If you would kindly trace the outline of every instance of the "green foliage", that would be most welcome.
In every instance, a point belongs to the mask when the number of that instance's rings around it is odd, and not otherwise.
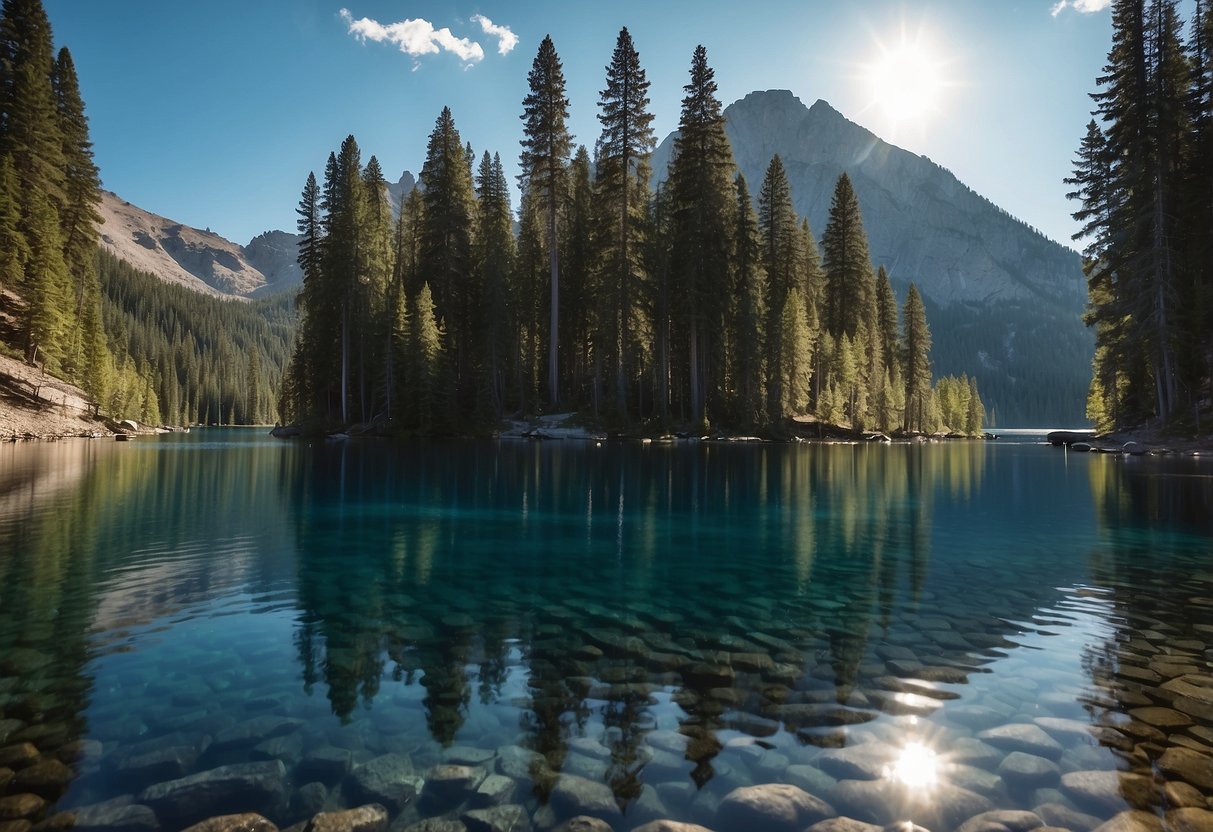
[[[222,300],[167,283],[135,269],[107,252],[100,252],[96,261],[102,290],[105,330],[111,334],[111,352],[122,357],[111,367],[96,367],[89,371],[100,377],[117,376],[111,384],[93,383],[108,387],[108,397],[98,396],[106,411],[119,418],[150,411],[153,398],[161,415],[151,423],[194,424],[248,424],[267,421],[290,351],[295,322],[290,295],[282,294],[254,301]]]
[[[1112,7],[1112,43],[1095,98],[1097,108],[1079,147],[1069,196],[1082,202],[1074,217],[1084,226],[1075,239],[1084,239],[1089,300],[1086,322],[1096,329],[1096,350],[1087,415],[1103,429],[1150,420],[1166,423],[1213,393],[1213,298],[1207,265],[1213,249],[1213,194],[1208,185],[1213,172],[1213,70],[1210,59],[1213,12],[1206,2],[1196,3],[1190,41],[1185,45],[1175,0],[1117,0]]]
[[[933,401],[931,383],[931,364],[930,360],[931,336],[927,323],[925,308],[916,285],[911,283],[902,315],[903,331],[900,348],[905,394],[905,409],[903,426],[906,431],[930,431],[933,421],[932,415]]]

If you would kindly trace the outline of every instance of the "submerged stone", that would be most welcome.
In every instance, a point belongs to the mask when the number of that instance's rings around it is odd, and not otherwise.
[[[568,818],[583,815],[601,819],[613,824],[622,821],[622,813],[609,786],[578,776],[561,774],[556,780],[549,797],[550,805],[560,818]]]
[[[228,765],[148,787],[138,796],[138,802],[150,806],[165,825],[187,825],[214,815],[219,811],[247,811],[276,815],[286,803],[286,769],[280,761]]]
[[[1132,810],[1119,813],[1114,817],[1096,828],[1096,832],[1162,832],[1163,827],[1161,822],[1157,816],[1150,812],[1138,810]]]
[[[47,804],[44,799],[36,795],[28,793],[21,793],[0,798],[0,821],[7,820],[16,820],[32,818],[41,814]]]
[[[529,828],[529,817],[524,806],[510,804],[481,809],[474,809],[463,813],[459,818],[470,832],[526,832]]]
[[[1040,727],[1034,724],[1020,723],[1001,726],[982,731],[977,735],[979,739],[995,747],[1010,751],[1018,751],[1055,760],[1062,755],[1063,747]]]
[[[716,814],[716,828],[721,832],[747,832],[758,829],[774,832],[801,832],[807,827],[837,814],[832,806],[799,788],[786,784],[766,784],[734,789],[721,802]]]
[[[1028,789],[1056,784],[1060,778],[1060,770],[1056,763],[1041,757],[1017,751],[1009,754],[998,767],[998,774],[1011,785],[1019,788]]]
[[[388,812],[384,806],[377,804],[370,804],[343,811],[322,812],[314,816],[305,828],[305,832],[384,832],[388,829],[389,817]]]
[[[366,803],[378,803],[386,807],[393,814],[398,812],[416,796],[416,780],[413,765],[409,757],[399,754],[391,753],[376,758],[353,770],[346,780],[346,787],[355,800]]]
[[[244,813],[213,817],[186,828],[183,832],[278,832],[278,827],[262,816],[254,813]]]
[[[1213,791],[1213,758],[1188,748],[1173,747],[1166,750],[1158,762],[1158,767],[1167,774],[1178,777],[1190,784],[1206,792]]]

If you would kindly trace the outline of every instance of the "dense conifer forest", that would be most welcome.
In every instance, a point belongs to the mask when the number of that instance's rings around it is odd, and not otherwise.
[[[301,326],[282,394],[283,417],[320,429],[354,423],[380,423],[400,432],[468,432],[507,417],[571,410],[616,429],[732,430],[783,436],[792,417],[805,416],[856,429],[979,432],[986,416],[973,379],[948,377],[933,385],[926,307],[913,284],[900,312],[885,270],[872,265],[859,202],[845,173],[838,180],[821,242],[795,210],[782,160],[772,157],[755,204],[733,160],[712,68],[702,45],[693,53],[669,180],[651,188],[649,159],[654,148],[648,81],[629,31],[622,29],[610,60],[598,108],[602,131],[592,149],[572,146],[562,65],[551,38],[544,38],[534,59],[522,113],[521,204],[516,227],[499,153],[477,152],[459,134],[450,108],[443,108],[430,135],[419,184],[394,218],[380,164],[350,136],[329,156],[321,178],[309,174],[298,207],[304,287],[300,295]]]
[[[277,407],[276,394],[294,330],[294,313],[288,296],[252,302],[223,301],[167,284],[140,273],[98,248],[100,183],[73,61],[67,47],[54,54],[51,28],[39,0],[5,0],[0,18],[0,310],[10,325],[0,336],[8,350],[47,372],[80,385],[100,413],[150,423],[261,423],[273,420]]]
[[[1213,244],[1213,4],[1197,0],[1186,40],[1176,0],[1116,0],[1112,5],[1113,42],[1094,97],[1095,110],[1077,154],[1070,196],[1082,202],[1074,217],[1085,225],[1076,239],[1084,239],[1089,298],[1087,320],[1097,331],[1094,370],[1087,411],[1090,419],[1103,429],[1155,422],[1173,427],[1196,426],[1213,393],[1213,281],[1210,268]]]
[[[248,302],[217,299],[137,271],[108,253],[100,252],[98,261],[103,294],[103,317],[116,354],[131,365],[142,382],[134,391],[114,391],[111,396],[131,395],[132,400],[105,401],[104,411],[129,413],[148,424],[263,424],[275,422],[278,404],[276,398],[295,329],[294,296],[288,292]]]

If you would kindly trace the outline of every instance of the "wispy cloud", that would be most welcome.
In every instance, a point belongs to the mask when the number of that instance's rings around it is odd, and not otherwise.
[[[1077,12],[1087,14],[1099,12],[1106,9],[1110,6],[1111,0],[1058,0],[1051,8],[1050,12],[1053,17],[1057,17],[1062,11],[1068,8],[1072,9]]]
[[[364,43],[368,40],[380,43],[390,43],[395,45],[404,53],[416,59],[426,55],[446,51],[454,54],[468,65],[480,62],[484,57],[484,51],[480,44],[467,38],[458,38],[446,27],[436,29],[432,23],[424,19],[408,19],[386,24],[366,17],[355,19],[348,9],[343,8],[338,12],[348,27],[348,33],[358,38]]]
[[[498,53],[505,56],[518,45],[518,36],[507,26],[495,24],[488,18],[479,14],[475,14],[469,19],[474,23],[478,23],[486,34],[496,37],[498,41]]]

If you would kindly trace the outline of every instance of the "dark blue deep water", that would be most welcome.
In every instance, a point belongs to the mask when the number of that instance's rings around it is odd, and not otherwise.
[[[598,815],[620,832],[663,817],[726,832],[748,828],[799,831],[832,814],[881,825],[906,820],[947,832],[990,810],[1032,812],[978,819],[968,829],[1093,828],[1126,810],[1146,811],[1172,828],[1210,828],[1213,791],[1213,458],[1143,458],[1067,452],[1027,441],[920,445],[608,444],[561,442],[282,443],[253,430],[212,430],[119,442],[0,445],[0,824],[72,811],[80,828],[179,829],[208,816],[256,809],[284,827],[321,810],[381,802],[398,830],[436,816],[429,830],[553,828],[573,814]]]

